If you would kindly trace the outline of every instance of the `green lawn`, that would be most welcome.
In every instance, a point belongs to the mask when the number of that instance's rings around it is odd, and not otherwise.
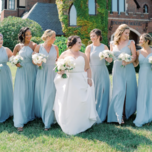
[[[43,152],[52,151],[67,151],[71,152],[72,151],[85,152],[92,151],[92,152],[96,151],[100,152],[117,151],[124,151],[128,152],[133,151],[139,151],[148,152],[152,151],[152,123],[148,124],[141,128],[135,127],[132,122],[135,118],[134,114],[126,123],[125,125],[121,126],[114,124],[109,124],[105,123],[98,125],[93,126],[93,127],[85,132],[80,134],[76,136],[70,136],[63,133],[58,125],[53,125],[51,129],[47,132],[43,130],[43,124],[41,120],[36,120],[25,125],[23,132],[19,133],[13,126],[13,119],[11,118],[4,123],[0,125],[0,151],[8,152],[12,151],[16,152],[21,151],[40,151],[38,152],[45,151]],[[12,70],[13,81],[15,77],[16,68],[11,66],[11,72]],[[111,80],[111,75],[110,78]]]

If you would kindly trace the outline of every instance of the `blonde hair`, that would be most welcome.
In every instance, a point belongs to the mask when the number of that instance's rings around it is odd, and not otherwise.
[[[47,37],[50,37],[54,34],[56,34],[56,32],[50,29],[49,29],[45,31],[41,38],[43,41],[46,41]]]
[[[117,29],[114,35],[114,44],[117,45],[118,45],[121,37],[123,33],[126,29],[130,29],[128,25],[124,24],[121,24]]]
[[[140,36],[142,36],[145,42],[149,41],[148,44],[150,46],[152,46],[152,36],[151,35],[147,33],[144,33]]]

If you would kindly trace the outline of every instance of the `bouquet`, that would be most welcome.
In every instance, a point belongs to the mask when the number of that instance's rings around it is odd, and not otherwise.
[[[1,68],[3,67],[3,64],[0,64],[0,70],[1,72]]]
[[[19,56],[21,55],[18,55],[10,57],[9,62],[13,65],[15,65],[22,62],[23,61],[23,57]],[[23,66],[19,67],[20,68]]]
[[[124,53],[122,53],[118,56],[118,60],[122,61],[129,62],[132,60],[132,56],[128,54]],[[126,66],[122,65],[120,66],[124,67]]]
[[[147,59],[149,59],[149,63],[151,64],[151,71],[152,69],[152,56],[151,56]]]
[[[46,61],[48,57],[48,56],[45,55],[40,53],[36,53],[32,55],[32,59],[34,64],[40,64],[43,63],[41,62],[46,63]],[[41,66],[43,65],[39,66],[39,70],[40,69],[44,68]]]
[[[68,70],[69,71],[74,69],[75,67],[75,65],[73,57],[67,57],[64,59],[59,59],[56,64],[55,71],[55,72]],[[62,73],[62,78],[67,78],[67,76],[65,72],[63,75]]]
[[[107,58],[113,58],[113,53],[112,52],[108,50],[104,50],[104,51],[99,53],[99,56],[100,60]],[[106,65],[110,65],[110,63],[106,61]]]

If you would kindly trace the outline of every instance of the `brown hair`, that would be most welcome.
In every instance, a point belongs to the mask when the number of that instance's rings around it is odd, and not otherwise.
[[[141,35],[143,38],[145,42],[149,41],[148,44],[149,45],[151,46],[152,44],[152,36],[150,34],[146,33],[145,33]]]
[[[91,33],[89,34],[94,33],[98,36],[100,36],[100,40],[101,42],[103,38],[102,37],[102,33],[100,29],[94,29],[90,32]]]
[[[71,36],[68,38],[67,46],[68,48],[72,48],[76,43],[78,38],[81,38],[79,36],[75,35]]]
[[[114,44],[117,45],[118,45],[121,37],[124,31],[128,29],[130,30],[129,26],[125,24],[121,24],[116,30],[114,36]]]

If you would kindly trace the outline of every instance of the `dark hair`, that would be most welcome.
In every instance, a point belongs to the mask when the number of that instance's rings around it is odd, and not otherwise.
[[[68,39],[67,46],[68,48],[72,48],[76,43],[78,38],[81,38],[79,36],[73,35],[74,36],[70,36]]]
[[[94,33],[98,36],[100,36],[100,41],[102,41],[102,33],[100,29],[94,29],[90,32],[91,33],[89,34]]]
[[[20,33],[18,35],[18,40],[22,43],[26,42],[25,41],[25,35],[26,31],[30,30],[31,29],[27,27],[23,27],[20,29]]]

